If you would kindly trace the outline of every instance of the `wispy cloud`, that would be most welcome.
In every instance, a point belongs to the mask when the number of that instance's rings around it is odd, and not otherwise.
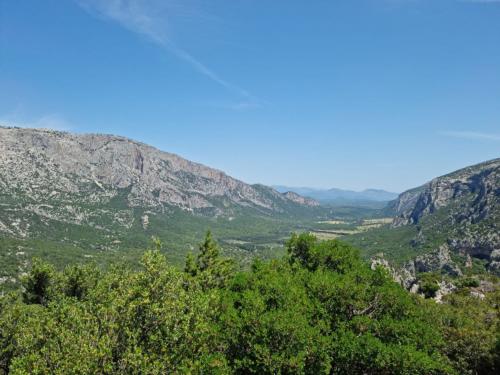
[[[171,20],[179,14],[182,10],[182,2],[179,0],[76,0],[79,5],[91,14],[95,16],[111,20],[119,24],[123,27],[131,31],[144,36],[161,47],[171,52],[177,57],[190,65],[199,73],[203,75],[227,89],[239,95],[252,100],[257,101],[249,92],[244,89],[225,80],[199,60],[185,50],[176,45],[173,40],[169,29],[171,26]]]
[[[74,130],[74,126],[61,115],[59,114],[51,114],[45,115],[35,119],[25,120],[21,119],[17,114],[8,114],[0,117],[0,125],[5,126],[17,127],[30,128],[49,129],[63,131],[67,131]]]
[[[243,111],[256,109],[262,106],[261,102],[259,102],[252,100],[244,100],[231,103],[229,102],[213,101],[202,103],[202,105],[212,108],[219,109],[223,109],[235,111]]]
[[[471,131],[444,131],[439,134],[446,136],[456,138],[474,140],[500,141],[500,133],[487,133]]]

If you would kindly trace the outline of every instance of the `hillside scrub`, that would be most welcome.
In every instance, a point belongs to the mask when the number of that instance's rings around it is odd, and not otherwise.
[[[115,266],[105,271],[91,265],[71,266],[60,272],[48,264],[36,260],[23,282],[24,290],[5,295],[0,301],[0,373],[25,374],[87,374],[242,373],[276,374],[495,374],[500,368],[498,317],[499,295],[493,293],[483,300],[472,300],[464,294],[450,296],[446,304],[440,305],[407,292],[392,280],[382,268],[371,270],[351,246],[335,240],[321,242],[309,234],[293,235],[287,244],[288,255],[279,260],[255,260],[249,270],[238,271],[231,262],[221,256],[218,246],[209,233],[196,256],[189,256],[184,272],[173,267],[161,252],[160,245],[144,254],[140,270]]]

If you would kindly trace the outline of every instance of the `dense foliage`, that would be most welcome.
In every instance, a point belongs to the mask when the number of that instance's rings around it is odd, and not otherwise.
[[[157,249],[145,253],[140,271],[117,265],[105,272],[92,265],[70,266],[60,273],[48,264],[36,260],[23,282],[24,291],[4,296],[0,301],[0,373],[79,374],[247,373],[320,374],[459,374],[496,373],[500,368],[498,321],[499,295],[493,293],[484,300],[474,300],[465,292],[451,296],[448,303],[441,305],[406,292],[381,269],[371,270],[352,247],[337,241],[321,242],[311,235],[292,236],[287,245],[288,255],[281,260],[255,261],[248,271],[238,271],[230,261],[221,257],[218,246],[208,233],[197,255],[189,257],[183,272],[168,263],[157,241]]]

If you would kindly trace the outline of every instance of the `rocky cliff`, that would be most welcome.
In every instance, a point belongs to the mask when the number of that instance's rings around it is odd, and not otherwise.
[[[317,207],[316,201],[289,194],[282,194],[271,188],[260,185],[249,185],[231,177],[222,172],[123,137],[95,134],[73,134],[49,130],[0,127],[0,232],[24,237],[29,236],[35,222],[52,222],[88,225],[100,229],[105,229],[108,224],[130,227],[135,219],[129,209],[138,208],[155,212],[162,212],[174,208],[208,217],[231,216],[238,210],[250,209],[263,215],[286,215],[290,210]]]
[[[391,205],[396,214],[392,226],[396,228],[412,225],[417,227],[418,233],[412,240],[412,245],[416,247],[428,247],[432,245],[437,245],[434,251],[428,255],[418,257],[415,261],[416,268],[421,271],[441,271],[453,274],[459,273],[459,269],[448,255],[448,251],[465,259],[475,258],[487,261],[489,269],[496,272],[500,270],[498,255],[500,247],[500,159],[496,159],[465,168],[435,179],[422,186],[403,193]],[[430,243],[429,238],[441,238],[441,243]]]
[[[401,194],[392,205],[397,215],[393,223],[394,227],[409,224],[417,224],[422,217],[431,214],[444,207],[458,203],[461,205],[452,214],[454,220],[458,222],[476,223],[498,214],[498,208],[500,193],[500,159],[495,159],[490,161],[462,169],[441,177],[436,178],[424,185]]]

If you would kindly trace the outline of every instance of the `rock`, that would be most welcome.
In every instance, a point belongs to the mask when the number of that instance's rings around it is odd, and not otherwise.
[[[455,202],[462,200],[466,197],[472,197],[472,204],[466,214],[459,212],[454,219],[459,222],[464,220],[472,223],[476,223],[488,217],[490,212],[490,205],[498,203],[500,171],[500,159],[495,159],[490,161],[462,169],[445,176],[439,177],[420,187],[402,193],[392,205],[397,215],[393,222],[394,227],[410,224],[417,224],[423,217],[435,212],[440,208],[449,206]]]
[[[476,298],[483,299],[486,297],[483,293],[473,290],[470,293],[471,296]]]
[[[496,249],[492,251],[490,255],[490,259],[493,261],[500,261],[500,249]]]
[[[467,254],[467,256],[465,264],[465,268],[472,268],[473,265],[471,256],[469,255],[471,254]]]
[[[147,215],[143,215],[141,219],[142,219],[142,225],[144,230],[147,230],[149,223],[149,216]]]
[[[416,257],[414,262],[416,271],[419,272],[431,272],[442,271],[453,276],[461,276],[462,273],[460,269],[451,259],[449,247],[446,244],[441,246],[435,251],[429,254],[424,255]]]
[[[456,290],[456,286],[453,284],[447,281],[442,281],[438,283],[440,289],[436,292],[436,296],[434,298],[435,301],[439,303],[443,303],[442,302],[443,297],[451,293],[455,290]]]
[[[300,195],[296,193],[289,191],[282,194],[288,199],[292,201],[301,205],[312,206],[310,207],[315,207],[320,206],[318,202],[312,199],[303,197]]]
[[[381,267],[387,270],[389,274],[393,279],[394,281],[398,283],[406,289],[409,290],[414,286],[416,281],[415,270],[412,264],[407,264],[404,268],[397,269],[391,266],[387,260],[383,258],[383,254],[371,258],[371,269],[376,269],[377,267]]]
[[[419,290],[419,285],[416,283],[414,284],[410,287],[409,292],[413,294],[417,294]]]
[[[496,274],[500,274],[500,261],[493,261],[489,263],[488,267],[489,271]]]

